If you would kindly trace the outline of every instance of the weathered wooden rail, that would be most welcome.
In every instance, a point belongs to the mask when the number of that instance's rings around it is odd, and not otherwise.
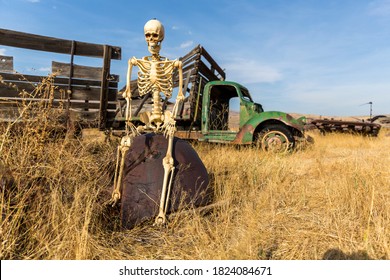
[[[111,126],[115,118],[119,76],[111,73],[111,60],[121,60],[121,47],[89,43],[43,36],[4,29],[0,29],[0,45],[54,53],[69,54],[69,62],[52,62],[54,94],[52,102],[53,106],[65,106],[67,117],[76,120],[95,122],[100,129],[105,129]],[[21,96],[21,92],[32,92],[42,81],[46,77],[17,73],[13,68],[13,56],[0,56],[0,75],[3,81],[0,85],[0,116],[6,119],[11,117],[17,113],[17,108],[23,100],[26,100],[26,96]],[[93,67],[74,64],[74,56],[97,58],[102,58],[102,67]],[[43,101],[41,96],[29,96],[29,101]]]

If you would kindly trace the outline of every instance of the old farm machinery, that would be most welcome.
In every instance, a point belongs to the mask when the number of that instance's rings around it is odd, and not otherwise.
[[[381,129],[381,125],[370,121],[354,121],[338,120],[325,118],[323,119],[313,119],[308,122],[315,127],[323,134],[335,132],[342,133],[349,133],[367,136],[371,136],[376,137]]]

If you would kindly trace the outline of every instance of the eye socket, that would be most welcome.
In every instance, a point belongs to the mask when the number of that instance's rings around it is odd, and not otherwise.
[[[157,38],[160,36],[156,33],[146,33],[145,36],[147,38],[154,37],[152,38]]]

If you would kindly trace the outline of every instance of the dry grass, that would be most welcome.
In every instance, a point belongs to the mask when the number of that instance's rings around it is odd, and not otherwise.
[[[388,152],[390,148],[390,138],[384,136],[384,132],[377,138],[372,139],[351,135],[341,135],[315,136],[316,142],[314,146],[306,150],[287,155],[269,155],[249,149],[238,150],[231,147],[217,147],[208,151],[198,150],[209,170],[216,174],[215,187],[220,190],[222,199],[229,199],[230,203],[224,213],[229,215],[221,226],[216,222],[215,227],[224,227],[226,236],[220,239],[221,244],[229,247],[220,251],[216,248],[210,258],[251,258],[286,259],[359,258],[390,259],[390,210],[388,203],[390,196],[390,177]],[[217,160],[216,154],[225,156]]]
[[[173,216],[167,228],[156,228],[147,223],[127,231],[117,231],[118,221],[114,211],[107,211],[102,198],[105,192],[112,184],[116,143],[83,142],[67,136],[49,108],[43,107],[38,118],[30,119],[22,125],[16,123],[0,126],[0,172],[1,202],[0,259],[322,259],[326,258],[345,259],[390,259],[390,156],[390,139],[383,130],[378,138],[336,134],[325,136],[315,135],[315,144],[307,149],[285,155],[270,155],[252,148],[201,144],[193,144],[211,174],[217,201],[226,203],[204,216],[193,211]]]

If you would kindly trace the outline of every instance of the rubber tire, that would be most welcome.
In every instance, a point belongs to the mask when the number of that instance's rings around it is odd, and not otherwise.
[[[283,125],[279,124],[272,124],[274,125],[269,125],[264,128],[258,133],[256,141],[257,146],[261,148],[264,151],[276,153],[284,153],[290,151],[294,148],[295,144],[295,140],[292,133],[288,128]],[[275,145],[270,150],[270,144]]]

